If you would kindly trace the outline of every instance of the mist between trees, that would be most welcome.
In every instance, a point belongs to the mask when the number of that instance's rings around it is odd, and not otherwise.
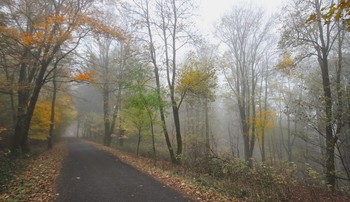
[[[0,68],[0,140],[2,148],[8,148],[13,153],[29,152],[30,142],[35,139],[48,140],[48,145],[69,126],[71,135],[93,139],[107,145],[131,151],[157,159],[168,159],[174,163],[192,165],[211,158],[230,159],[241,159],[251,168],[262,163],[276,167],[284,166],[286,162],[297,167],[297,176],[315,178],[334,189],[344,189],[349,187],[350,173],[350,109],[349,34],[347,18],[347,7],[338,6],[329,1],[289,1],[282,11],[276,11],[274,16],[251,4],[238,4],[216,21],[213,36],[220,43],[216,44],[197,32],[194,21],[198,2],[183,0],[160,1],[156,0],[110,1],[76,0],[34,1],[4,1],[0,2]]]

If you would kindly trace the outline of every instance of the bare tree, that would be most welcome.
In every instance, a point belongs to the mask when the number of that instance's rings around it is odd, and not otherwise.
[[[256,134],[255,119],[257,110],[256,109],[256,101],[257,87],[260,73],[259,69],[261,64],[262,54],[267,45],[266,42],[271,26],[271,21],[266,20],[264,12],[260,9],[249,7],[237,6],[233,8],[231,12],[223,17],[220,24],[217,28],[217,35],[225,45],[226,44],[229,49],[226,54],[227,58],[229,62],[224,69],[225,78],[236,100],[239,111],[244,147],[245,160],[251,165],[256,138]]]

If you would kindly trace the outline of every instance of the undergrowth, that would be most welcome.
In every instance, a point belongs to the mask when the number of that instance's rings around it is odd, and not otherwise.
[[[302,180],[296,177],[297,167],[295,163],[286,163],[277,169],[263,163],[257,164],[252,168],[248,166],[245,162],[239,159],[223,159],[215,157],[210,158],[204,158],[191,164],[187,165],[194,176],[196,176],[195,182],[200,185],[210,188],[213,188],[221,193],[243,201],[349,201],[350,199],[348,194],[339,192],[337,193],[333,193],[326,188],[325,186],[308,183],[308,179]]]
[[[53,201],[56,196],[55,193],[55,182],[60,170],[62,162],[66,154],[65,143],[61,142],[54,146],[51,150],[47,150],[43,145],[38,145],[33,149],[31,153],[23,155],[15,156],[8,154],[4,154],[0,156],[0,182],[1,184],[0,201]]]
[[[9,153],[4,153],[0,155],[0,194],[7,190],[8,186],[9,183],[13,180],[21,173],[22,173],[31,161],[33,159],[34,159],[37,154],[38,153],[29,153],[24,155],[14,156]]]

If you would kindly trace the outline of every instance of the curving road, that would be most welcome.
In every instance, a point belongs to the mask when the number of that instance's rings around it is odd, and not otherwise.
[[[173,190],[158,182],[149,176],[138,171],[110,154],[96,149],[92,146],[83,142],[75,138],[69,138],[68,143],[69,154],[65,160],[58,181],[57,190],[59,195],[57,201],[62,202],[102,202],[106,201],[125,202],[173,202],[190,201]]]

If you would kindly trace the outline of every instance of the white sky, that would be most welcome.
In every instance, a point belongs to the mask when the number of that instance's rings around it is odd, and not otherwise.
[[[229,12],[234,5],[240,3],[247,3],[250,1],[248,0],[243,1],[241,0],[199,0],[198,22],[197,23],[199,27],[198,28],[202,31],[207,33],[205,34],[210,34],[213,30],[213,25],[214,23],[219,21],[219,20],[225,13]],[[285,0],[251,0],[253,3],[253,5],[256,4],[264,9],[266,9],[266,11],[271,13],[278,10],[282,5]]]

